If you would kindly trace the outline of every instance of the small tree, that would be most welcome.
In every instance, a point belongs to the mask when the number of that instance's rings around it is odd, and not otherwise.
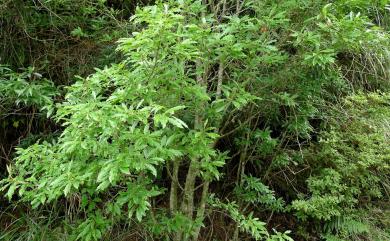
[[[221,128],[225,127],[223,120],[232,118],[241,109],[260,99],[248,91],[254,76],[258,75],[260,64],[280,62],[283,58],[277,48],[273,46],[269,35],[259,31],[262,23],[255,17],[237,15],[244,6],[238,5],[236,11],[227,10],[226,1],[222,8],[208,8],[199,1],[172,1],[166,4],[159,2],[154,6],[138,9],[132,21],[143,29],[130,37],[121,40],[118,48],[126,57],[123,62],[101,70],[69,87],[65,101],[57,106],[55,119],[65,127],[61,135],[55,142],[39,142],[25,149],[18,149],[16,161],[9,169],[10,177],[4,181],[9,199],[16,193],[25,201],[31,202],[34,207],[66,197],[79,196],[87,217],[78,227],[77,238],[88,240],[101,238],[103,233],[124,217],[135,217],[139,222],[150,211],[152,198],[164,192],[156,183],[164,169],[168,171],[171,180],[169,201],[171,216],[182,215],[192,224],[188,232],[184,232],[184,225],[175,235],[175,240],[197,240],[204,217],[210,182],[220,177],[219,167],[223,166],[227,156],[215,148]],[[262,238],[258,234],[268,235],[264,226],[248,222],[243,229],[257,234],[255,238]],[[194,197],[196,180],[201,181],[202,193],[199,201],[195,204]],[[180,169],[188,167],[182,191],[178,178]],[[256,7],[249,5],[248,10],[256,12]],[[260,228],[260,232],[253,231]]]

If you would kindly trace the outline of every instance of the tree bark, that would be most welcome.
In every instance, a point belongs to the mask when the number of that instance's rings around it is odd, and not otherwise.
[[[210,181],[208,180],[206,180],[203,185],[203,188],[200,202],[197,213],[196,218],[198,220],[199,220],[203,221],[204,217],[207,199],[208,192],[209,188]],[[201,227],[199,224],[198,226],[196,226],[193,236],[193,241],[197,241],[200,233]]]
[[[194,218],[193,217],[194,203],[194,197],[195,185],[196,177],[198,173],[197,161],[193,160],[190,163],[190,164],[186,178],[185,186],[184,188],[183,199],[181,207],[181,211],[190,219]]]
[[[216,99],[219,99],[221,97],[222,89],[223,78],[224,66],[223,62],[221,61],[219,65],[218,72],[218,79],[216,93]]]
[[[177,211],[178,205],[178,194],[177,196],[178,190],[178,185],[179,187],[178,178],[178,173],[180,164],[179,161],[175,160],[177,161],[174,160],[173,164],[172,175],[171,185],[170,194],[170,211],[172,215]]]

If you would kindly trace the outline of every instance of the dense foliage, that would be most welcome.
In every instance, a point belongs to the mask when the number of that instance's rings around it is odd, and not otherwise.
[[[13,240],[268,240],[389,240],[390,233],[390,2],[386,0],[285,0],[243,0],[97,1],[54,0],[28,1],[17,0],[0,3],[1,45],[4,50],[0,56],[0,104],[2,179],[0,183],[3,206],[0,239]]]

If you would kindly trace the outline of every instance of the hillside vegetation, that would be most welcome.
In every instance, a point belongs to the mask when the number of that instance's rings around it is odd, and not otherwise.
[[[235,241],[256,240],[279,241],[306,240],[345,241],[349,240],[380,241],[390,240],[390,0],[169,0],[163,1],[97,0],[2,0],[0,7],[0,240],[60,240]]]

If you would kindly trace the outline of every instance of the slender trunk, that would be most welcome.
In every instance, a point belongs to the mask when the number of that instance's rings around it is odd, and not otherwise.
[[[247,155],[249,144],[249,132],[247,135],[247,142],[245,146],[244,151],[241,153],[239,163],[239,169],[237,175],[237,181],[236,185],[238,186],[242,186],[243,184],[244,179],[243,178],[245,174],[245,169],[247,161]],[[239,225],[237,222],[236,224],[233,236],[233,241],[239,241]],[[240,204],[240,201],[239,202]]]
[[[178,173],[180,164],[177,160],[173,162],[172,176],[170,194],[170,211],[172,215],[177,211],[178,203],[178,194],[177,196],[178,190],[178,184],[179,186],[178,179]]]
[[[216,97],[218,100],[221,96],[222,89],[223,75],[224,69],[224,65],[221,61],[219,65],[218,72],[218,79],[216,93]]]
[[[193,221],[194,203],[194,198],[195,186],[196,178],[199,172],[198,165],[198,160],[192,159],[190,163],[187,174],[183,193],[183,197],[181,205],[181,211],[189,220]],[[199,108],[195,114],[194,121],[194,130],[201,130],[203,127],[203,121],[202,114],[203,108]],[[201,61],[197,59],[196,64],[196,73],[197,73],[196,77],[197,83],[201,86],[205,86],[203,75],[201,72]],[[179,232],[176,236],[176,241],[188,240],[188,234],[183,234],[183,232]]]
[[[195,185],[196,177],[198,173],[197,161],[193,160],[192,160],[190,164],[186,178],[185,186],[184,188],[183,199],[181,207],[182,212],[190,219],[194,218],[193,217],[194,203],[194,197]]]
[[[235,230],[234,232],[232,241],[239,241],[238,236],[239,238],[239,229],[238,225],[236,225]]]
[[[195,183],[198,172],[197,160],[191,160],[186,178],[184,190],[183,199],[181,207],[182,212],[189,218],[192,219],[193,215]],[[202,115],[202,108],[198,109],[195,115],[195,119],[194,128],[196,130],[200,130],[203,124]],[[197,77],[196,75],[197,82],[200,86],[204,86],[204,80],[202,77],[201,68],[201,64],[200,60],[196,60],[196,65]]]
[[[221,16],[221,20],[222,22],[224,15],[225,17],[226,9],[227,6],[226,5],[227,1],[225,0],[223,0],[223,4]]]
[[[196,217],[196,220],[199,221],[203,221],[204,217],[207,198],[209,187],[210,182],[207,180],[206,180],[203,185],[203,188],[200,202]],[[197,241],[200,233],[201,226],[199,225],[197,225],[194,231],[193,237],[193,241]]]
[[[186,178],[185,185],[183,193],[183,197],[181,205],[181,212],[191,221],[193,221],[194,203],[195,182],[199,171],[197,165],[197,161],[193,160],[191,160],[190,164]],[[179,231],[175,236],[174,241],[183,241],[188,240],[189,234],[186,234],[181,231]]]
[[[240,3],[242,1],[238,0],[236,2],[236,13],[238,16],[240,12],[243,4],[244,4],[244,2]]]
[[[239,171],[238,169],[237,180],[237,186],[242,186],[243,184],[243,177],[245,174],[246,156],[246,149],[240,156]],[[239,235],[239,225],[240,224],[236,223],[232,241],[239,241],[238,237]],[[240,204],[240,201],[239,202]]]
[[[205,180],[203,184],[203,188],[201,198],[198,209],[197,210],[196,221],[203,221],[204,217],[207,199],[207,195],[208,195],[210,181],[209,180]],[[218,78],[216,94],[216,99],[219,99],[221,95],[224,67],[222,61],[219,65],[218,72]],[[193,236],[193,241],[197,241],[200,233],[201,226],[197,225],[194,231]],[[213,147],[215,144],[214,142]]]

